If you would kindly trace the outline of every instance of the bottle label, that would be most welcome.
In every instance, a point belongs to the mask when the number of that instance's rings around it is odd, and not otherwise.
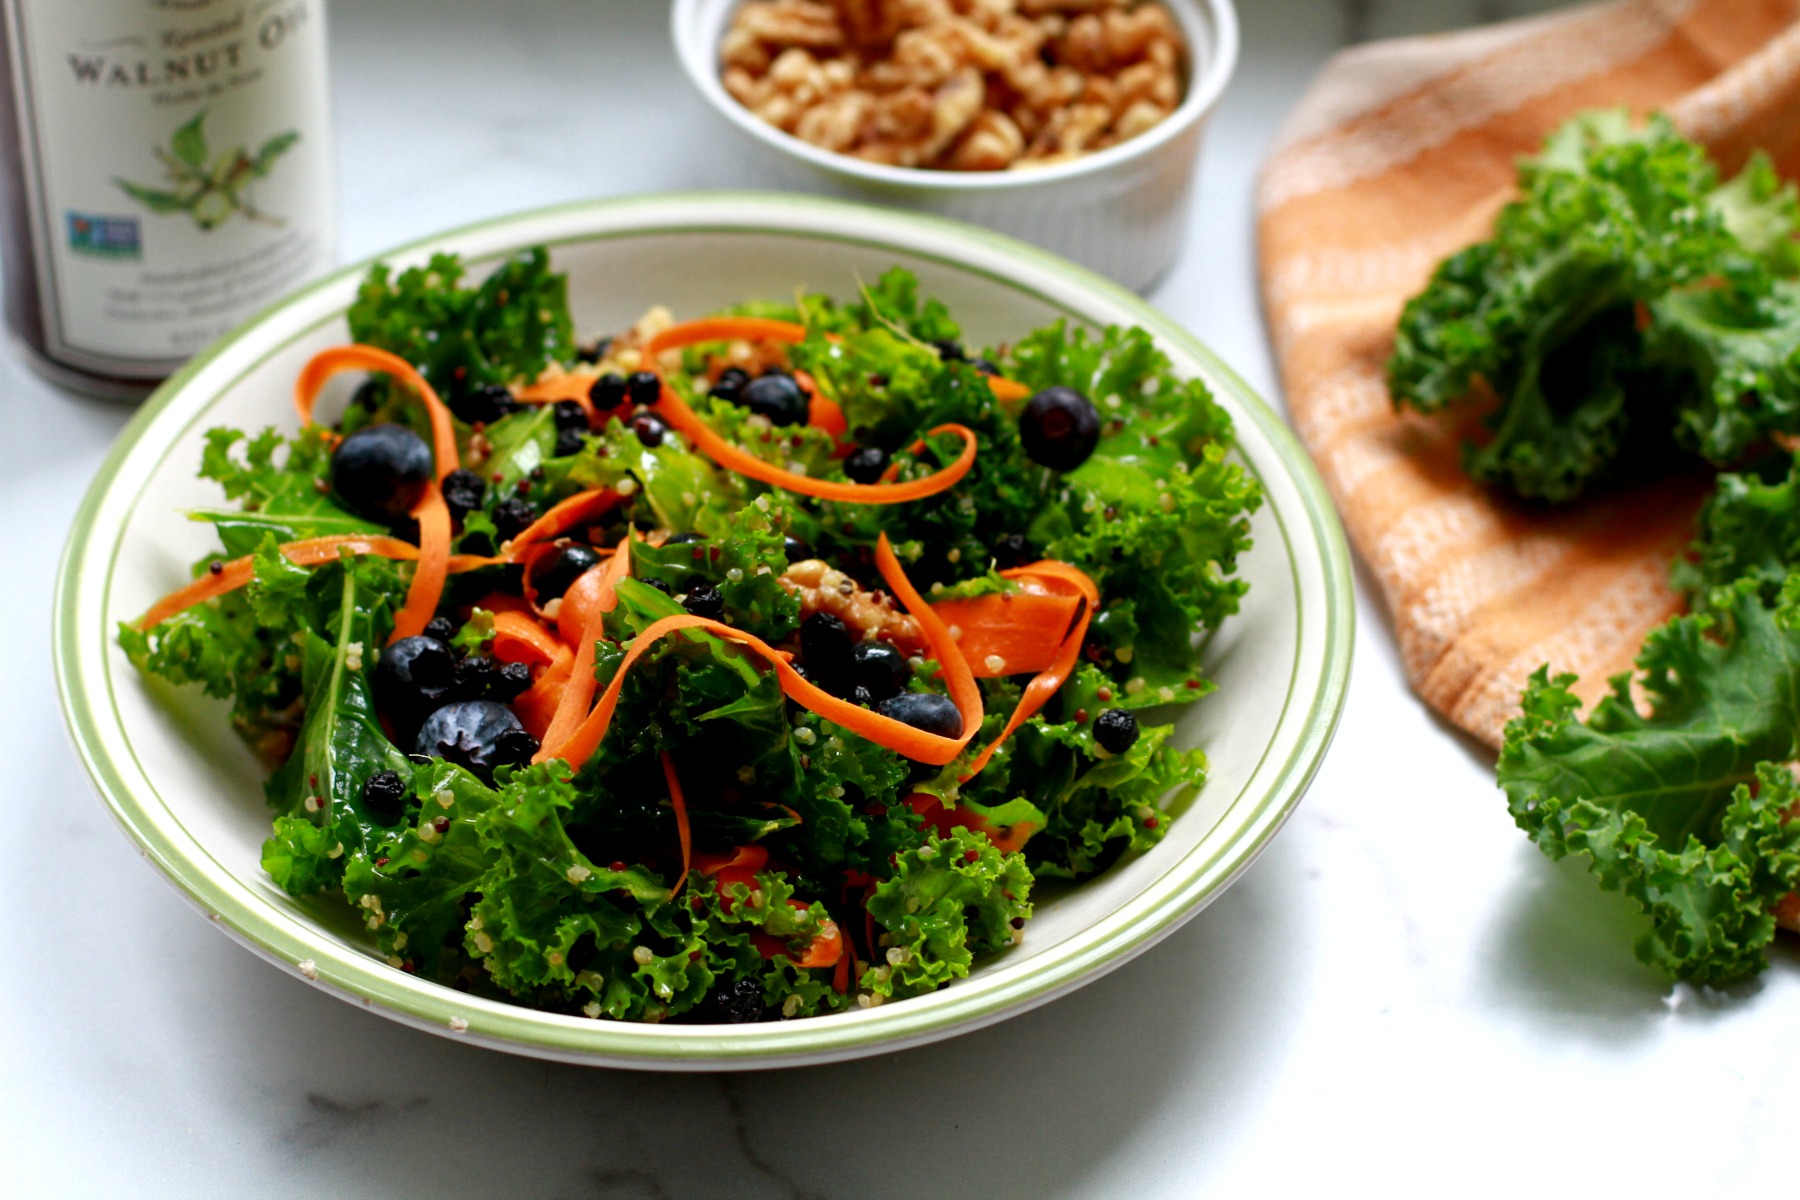
[[[253,312],[327,266],[335,249],[323,0],[0,0],[9,28],[24,170],[49,356],[85,370],[122,375],[163,374]]]

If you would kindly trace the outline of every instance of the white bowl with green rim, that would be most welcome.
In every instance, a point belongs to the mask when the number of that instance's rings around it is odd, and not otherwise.
[[[1205,660],[1220,692],[1183,710],[1178,737],[1208,749],[1212,778],[1158,847],[1041,904],[1020,946],[978,963],[970,977],[930,995],[826,1017],[738,1026],[648,1025],[588,1020],[471,996],[386,966],[339,898],[297,902],[266,878],[258,859],[269,825],[259,763],[228,729],[223,704],[139,676],[116,645],[116,627],[189,578],[187,565],[213,549],[210,529],[179,514],[218,501],[215,487],[196,478],[204,431],[214,425],[295,427],[291,382],[314,351],[347,339],[344,315],[368,264],[349,267],[280,303],[205,352],[155,394],[124,432],[82,504],[60,568],[52,638],[64,716],[89,773],[123,829],[184,896],[233,937],[304,981],[418,1028],[504,1050],[571,1062],[661,1070],[770,1068],[841,1060],[913,1046],[977,1028],[1065,994],[1146,950],[1219,895],[1258,855],[1294,809],[1326,750],[1346,696],[1354,617],[1348,555],[1332,506],[1299,444],[1277,414],[1194,336],[1126,290],[1046,253],[976,227],[811,198],[743,193],[657,196],[571,205],[485,222],[397,249],[383,259],[410,266],[437,250],[458,251],[476,272],[527,246],[545,244],[568,277],[579,330],[624,328],[652,303],[692,316],[751,297],[791,297],[797,286],[844,295],[897,263],[917,272],[924,292],[946,301],[974,344],[1003,341],[1059,317],[1094,325],[1129,322],[1149,329],[1182,373],[1204,379],[1237,423],[1240,456],[1267,491],[1240,574],[1252,584],[1242,610],[1208,643]]]

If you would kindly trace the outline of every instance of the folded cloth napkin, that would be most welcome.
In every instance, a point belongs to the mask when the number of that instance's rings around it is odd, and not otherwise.
[[[1706,144],[1728,174],[1760,146],[1789,177],[1800,177],[1800,0],[1620,0],[1461,33],[1372,44],[1338,54],[1302,99],[1263,172],[1259,187],[1261,277],[1266,313],[1292,416],[1389,608],[1407,675],[1423,698],[1455,724],[1496,747],[1530,672],[1543,663],[1580,674],[1583,699],[1596,698],[1610,675],[1628,669],[1645,633],[1679,608],[1667,569],[1693,536],[1692,519],[1708,485],[1699,477],[1628,488],[1560,513],[1519,505],[1469,480],[1460,467],[1459,444],[1471,429],[1394,411],[1383,380],[1398,316],[1443,256],[1488,235],[1496,212],[1512,195],[1517,157],[1537,151],[1548,132],[1578,109],[1617,106],[1666,112],[1686,135]]]

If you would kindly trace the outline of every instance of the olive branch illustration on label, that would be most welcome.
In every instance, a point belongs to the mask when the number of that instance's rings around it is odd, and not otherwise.
[[[299,140],[299,133],[290,129],[268,138],[253,154],[243,145],[211,157],[203,126],[208,111],[203,110],[174,131],[168,148],[156,147],[153,152],[164,167],[170,187],[151,187],[115,177],[115,184],[154,213],[187,213],[201,231],[209,231],[227,222],[235,212],[249,220],[275,226],[285,225],[285,219],[258,210],[249,189],[256,180],[267,177],[280,158]]]

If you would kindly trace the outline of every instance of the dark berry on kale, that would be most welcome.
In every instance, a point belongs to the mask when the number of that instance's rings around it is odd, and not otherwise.
[[[685,532],[672,535],[665,541],[664,545],[676,545],[696,543],[704,541],[704,536],[693,532]]]
[[[783,535],[783,548],[784,554],[790,564],[806,560],[810,555],[810,548],[804,541],[791,535]]]
[[[1022,534],[1010,533],[1002,536],[994,542],[991,553],[996,569],[1007,570],[1025,565],[1038,559],[1036,553]]]
[[[586,432],[589,427],[586,413],[580,404],[572,400],[563,400],[555,403],[553,407],[553,421],[558,432],[573,429]]]
[[[742,389],[740,404],[752,412],[764,416],[773,424],[779,426],[803,424],[809,417],[809,399],[792,375],[781,372],[770,372],[750,381]]]
[[[615,372],[607,372],[594,380],[589,389],[589,398],[599,412],[606,412],[619,407],[626,402],[626,380]]]
[[[903,693],[881,702],[878,710],[880,714],[928,733],[947,738],[955,738],[961,736],[963,723],[961,714],[954,703],[946,696],[933,693]]]
[[[557,544],[534,563],[530,576],[540,605],[562,596],[580,576],[601,563],[601,558],[592,547],[579,543]]]
[[[732,403],[740,402],[743,387],[749,382],[750,376],[742,368],[730,367],[724,370],[710,388],[708,394],[714,398]]]
[[[661,396],[661,379],[656,373],[649,371],[638,371],[629,376],[625,382],[626,395],[632,404],[648,406],[656,404]]]
[[[425,491],[434,472],[433,453],[424,440],[404,426],[386,424],[367,427],[346,437],[333,453],[330,468],[331,485],[344,506],[362,517],[387,524],[404,518]]]
[[[769,1012],[764,1000],[764,991],[760,982],[753,978],[742,978],[721,985],[709,995],[703,1005],[706,1017],[713,1023],[736,1024],[760,1022]]]
[[[498,534],[503,541],[515,537],[535,521],[538,515],[536,508],[522,497],[514,496],[504,500],[495,507],[491,514]]]
[[[646,585],[666,595],[672,596],[673,592],[670,586],[661,580],[652,578],[647,578],[641,581]]]
[[[975,369],[987,375],[997,376],[1001,373],[999,367],[990,360],[983,358],[974,358],[970,363]]]
[[[905,688],[911,673],[904,655],[890,644],[876,641],[865,641],[857,644],[853,652],[853,677],[855,685],[867,690],[876,702],[883,701],[896,695]]]
[[[690,615],[715,620],[721,619],[724,612],[724,603],[722,595],[716,587],[704,580],[694,579],[687,584],[683,606]]]
[[[647,412],[638,414],[631,419],[631,426],[640,443],[649,448],[655,448],[662,444],[669,428],[662,420],[653,414]]]
[[[459,468],[446,475],[441,484],[442,493],[453,520],[459,522],[471,511],[481,507],[486,493],[486,484],[477,474],[466,469]]]
[[[610,348],[612,337],[599,337],[592,341],[579,344],[576,351],[576,357],[578,361],[589,364],[596,364],[602,360]]]
[[[366,411],[372,412],[377,410],[385,399],[387,394],[386,381],[381,378],[370,378],[359,384],[352,396],[352,403],[359,406]]]
[[[814,682],[829,693],[838,696],[846,696],[851,692],[854,660],[852,639],[843,621],[835,615],[818,611],[801,622],[800,637],[803,659]]]
[[[471,654],[457,661],[454,673],[455,680],[451,693],[452,698],[468,700],[490,698],[488,694],[498,672],[498,666],[492,658],[483,654]]]
[[[460,552],[473,555],[490,556],[494,554],[495,550],[492,537],[484,531],[465,534],[457,546]]]
[[[485,384],[468,390],[453,390],[449,403],[451,410],[459,419],[469,424],[492,424],[518,409],[519,404],[507,387],[494,384]]]
[[[496,766],[524,764],[537,751],[538,743],[523,728],[518,719],[505,705],[489,700],[469,700],[443,705],[426,718],[415,739],[415,751],[457,763],[487,780]]]
[[[953,340],[937,340],[929,343],[937,352],[942,361],[966,361],[966,352],[961,343]]]
[[[889,454],[879,447],[865,446],[854,451],[844,459],[843,468],[847,477],[854,482],[861,484],[876,484],[889,465]]]
[[[1101,748],[1113,754],[1123,754],[1131,748],[1139,738],[1139,727],[1136,718],[1130,711],[1118,707],[1102,711],[1094,720],[1093,729],[1094,738]]]
[[[533,684],[531,669],[526,663],[515,662],[500,665],[489,680],[486,698],[508,704],[529,689]]]
[[[434,637],[418,635],[397,640],[383,649],[374,672],[374,691],[377,702],[402,735],[415,727],[423,717],[447,698],[456,681],[456,659],[449,645]]]
[[[404,813],[407,796],[407,786],[396,772],[384,770],[371,775],[364,783],[361,795],[364,811],[381,825],[391,826],[399,822]]]
[[[440,615],[432,618],[423,631],[423,636],[448,644],[457,632],[458,627],[454,621],[444,615]]]
[[[585,429],[569,428],[558,430],[551,456],[557,458],[573,456],[581,451],[585,444]]]
[[[1034,394],[1021,413],[1020,430],[1023,447],[1032,461],[1056,471],[1069,471],[1081,465],[1092,453],[1099,438],[1100,420],[1092,402],[1083,394],[1070,387],[1054,386]]]

